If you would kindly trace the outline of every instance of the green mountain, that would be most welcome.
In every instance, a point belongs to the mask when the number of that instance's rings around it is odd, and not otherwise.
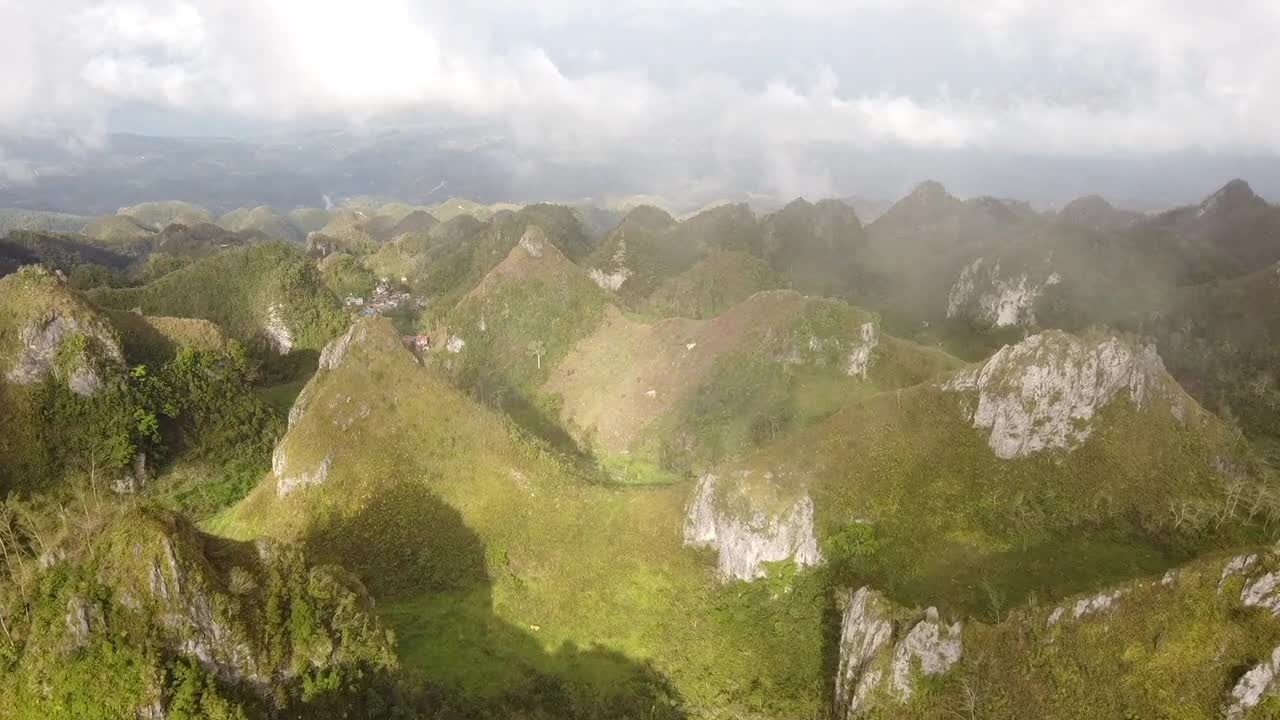
[[[147,317],[130,312],[108,312],[97,308],[59,278],[39,268],[26,268],[0,280],[0,306],[6,319],[0,326],[0,417],[7,431],[0,441],[0,493],[60,492],[83,479],[123,493],[144,490],[171,506],[199,513],[207,513],[241,497],[268,465],[271,448],[284,420],[253,393],[257,370],[240,346],[209,321],[171,317]],[[194,482],[175,477],[175,469],[195,472]]]
[[[293,243],[302,243],[307,232],[312,230],[305,230],[294,223],[292,219],[267,206],[261,206],[251,209],[242,208],[230,212],[220,217],[217,221],[218,225],[232,232],[254,231],[268,238],[282,240]]]
[[[792,604],[770,603],[768,589],[728,589],[714,582],[700,555],[680,550],[679,521],[687,487],[625,488],[599,484],[490,410],[464,397],[431,368],[421,367],[385,319],[362,320],[325,350],[319,371],[291,413],[291,427],[276,452],[273,472],[251,496],[212,524],[216,532],[244,539],[264,534],[301,540],[316,559],[352,566],[369,586],[381,616],[396,630],[402,662],[435,683],[463,714],[484,717],[685,717],[686,707],[739,715],[795,716],[819,709],[821,600],[815,589],[797,590]],[[709,619],[704,623],[684,622],[691,615]]]
[[[758,577],[764,560],[793,560],[797,548],[775,544],[764,557],[757,555],[756,532],[727,533],[760,512],[773,524],[775,540],[783,530],[816,540],[835,563],[845,535],[872,534],[880,548],[871,558],[854,558],[843,570],[908,605],[930,604],[965,614],[980,612],[994,592],[1005,602],[1021,603],[1033,592],[1045,598],[1084,590],[1137,573],[1159,571],[1205,548],[1263,539],[1262,513],[1269,510],[1274,477],[1239,436],[1197,405],[1168,375],[1153,347],[1105,333],[1079,337],[1048,331],[1002,349],[985,362],[937,380],[853,402],[822,423],[704,475],[686,527],[689,534],[719,548],[721,572],[738,577]]]
[[[395,668],[394,638],[372,614],[365,590],[342,569],[310,565],[297,548],[277,543],[236,543],[202,534],[178,516],[98,504],[80,508],[88,522],[59,532],[56,522],[44,523],[5,505],[6,563],[0,610],[6,617],[0,645],[0,716],[13,719],[59,717],[114,719],[128,717],[210,718],[375,716],[369,699],[384,691]]]
[[[1280,515],[1275,337],[1280,316],[1280,247],[1271,232],[1275,208],[1235,181],[1197,206],[1140,216],[1091,195],[1050,213],[1004,198],[959,199],[926,182],[867,224],[844,202],[796,200],[769,214],[725,203],[679,219],[646,205],[619,216],[561,205],[424,207],[363,197],[332,211],[236,211],[213,223],[153,222],[199,211],[176,203],[146,204],[99,222],[94,236],[12,233],[0,253],[0,408],[0,717],[581,719],[1169,717],[1267,718],[1280,712],[1280,557],[1271,549]],[[343,309],[345,297],[370,298],[382,282],[413,300]],[[267,237],[293,226],[305,246]]]
[[[0,275],[5,275],[13,272],[23,265],[40,264],[49,269],[61,272],[72,277],[73,283],[82,288],[97,284],[100,279],[105,280],[107,284],[121,284],[125,281],[123,272],[134,258],[88,243],[82,236],[49,233],[39,231],[17,230],[0,239]]]
[[[964,621],[929,610],[922,611],[897,605],[869,587],[843,591],[836,602],[841,616],[833,717],[978,718],[1175,717],[1269,718],[1277,711],[1274,683],[1280,627],[1275,618],[1276,556],[1263,547],[1234,555],[1214,554],[1163,573],[1058,600],[1007,609],[994,605],[990,618]]]
[[[0,238],[14,231],[31,231],[43,233],[82,233],[93,218],[85,216],[54,212],[30,210],[15,208],[0,208]]]
[[[853,398],[893,387],[914,384],[957,363],[941,354],[881,335],[878,316],[836,301],[807,298],[791,290],[756,293],[719,316],[703,321],[676,318],[650,324],[632,319],[611,308],[595,331],[581,341],[551,373],[542,391],[555,397],[564,425],[582,442],[611,463],[617,476],[635,483],[658,472],[684,476],[825,418]]]
[[[142,287],[98,290],[91,295],[94,301],[105,307],[123,310],[141,309],[142,314],[198,318],[215,322],[229,335],[257,352],[273,351],[282,355],[297,350],[318,352],[329,339],[340,332],[346,318],[337,299],[322,283],[317,269],[298,248],[281,243],[268,243],[223,252],[197,261]]]
[[[171,224],[192,225],[203,223],[212,223],[214,219],[208,210],[192,203],[180,201],[144,202],[134,206],[122,208],[117,212],[117,216],[127,217],[146,227],[158,231]]]

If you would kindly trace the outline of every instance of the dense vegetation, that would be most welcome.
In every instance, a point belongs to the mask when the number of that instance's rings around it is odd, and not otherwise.
[[[140,309],[143,314],[199,318],[215,322],[230,336],[242,342],[254,352],[265,352],[264,329],[270,319],[271,307],[278,306],[279,318],[292,334],[293,348],[317,351],[345,327],[346,318],[337,299],[320,280],[320,273],[299,249],[282,243],[269,243],[225,252],[183,267],[139,288],[102,290],[93,294],[92,299],[106,307],[125,310]]]

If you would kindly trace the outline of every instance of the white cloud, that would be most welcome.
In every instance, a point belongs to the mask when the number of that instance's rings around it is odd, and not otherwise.
[[[276,121],[364,122],[391,115],[494,125],[524,146],[549,152],[606,157],[621,145],[707,151],[733,157],[755,154],[763,164],[779,167],[789,148],[813,143],[1073,154],[1152,154],[1196,149],[1222,153],[1273,154],[1280,151],[1280,86],[1271,77],[1280,60],[1280,2],[1243,0],[1226,9],[1187,0],[994,0],[984,3],[932,0],[773,3],[756,0],[616,1],[608,6],[553,0],[535,5],[364,0],[358,4],[286,0],[48,0],[37,4],[7,0],[0,9],[0,131],[98,133],[107,111],[127,101]],[[751,77],[718,69],[714,50],[664,44],[675,28],[695,22],[753,31],[742,35],[787,46],[777,33],[811,29],[819,58],[764,57]],[[837,70],[843,49],[870,42],[887,26],[901,33],[902,42],[965,59],[967,75],[942,63],[915,70],[944,90],[903,89],[895,66]],[[556,29],[587,22],[616,34],[584,38],[582,46],[562,48],[538,41]],[[638,33],[651,55],[630,58],[613,47]],[[554,58],[591,58],[576,71],[565,70]],[[852,35],[821,39],[826,27],[851,28]],[[650,58],[660,58],[678,72],[654,73]],[[949,32],[938,33],[922,18],[941,22]],[[882,22],[874,28],[859,23],[873,15]],[[966,86],[953,96],[944,88]]]

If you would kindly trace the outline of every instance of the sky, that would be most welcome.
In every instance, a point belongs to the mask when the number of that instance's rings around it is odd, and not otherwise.
[[[1197,0],[877,0],[762,2],[752,0],[469,2],[262,0],[0,0],[0,137],[0,177],[19,180],[25,171],[21,138],[52,138],[68,146],[102,144],[111,132],[248,136],[294,128],[370,128],[400,122],[492,132],[530,156],[593,164],[649,152],[661,157],[699,156],[703,168],[682,168],[684,175],[746,165],[770,176],[779,190],[837,191],[831,171],[813,158],[846,152],[966,153],[1122,162],[1179,155],[1270,160],[1280,155],[1280,82],[1273,76],[1280,63],[1280,2],[1239,0],[1226,6]]]

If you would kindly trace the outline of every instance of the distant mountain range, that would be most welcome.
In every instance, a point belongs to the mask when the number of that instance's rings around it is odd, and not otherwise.
[[[1263,196],[1280,197],[1280,162],[1272,158],[1232,158],[1183,155],[1154,158],[1108,158],[1010,157],[977,152],[857,151],[819,147],[790,147],[778,161],[789,172],[717,156],[712,149],[692,157],[653,147],[633,147],[609,158],[545,156],[482,129],[444,131],[419,128],[383,128],[360,132],[304,132],[252,138],[189,138],[112,135],[93,147],[0,137],[6,157],[29,171],[22,181],[0,176],[0,206],[99,215],[149,200],[174,199],[196,203],[217,214],[264,204],[284,209],[362,198],[394,198],[417,204],[435,204],[453,195],[485,203],[546,201],[614,207],[644,203],[662,205],[678,216],[718,200],[749,203],[759,212],[773,211],[795,196],[848,197],[866,224],[922,177],[935,177],[962,196],[1018,197],[1042,208],[1059,208],[1074,198],[1097,192],[1119,205],[1139,210],[1161,210],[1192,202],[1209,178],[1249,177]]]

